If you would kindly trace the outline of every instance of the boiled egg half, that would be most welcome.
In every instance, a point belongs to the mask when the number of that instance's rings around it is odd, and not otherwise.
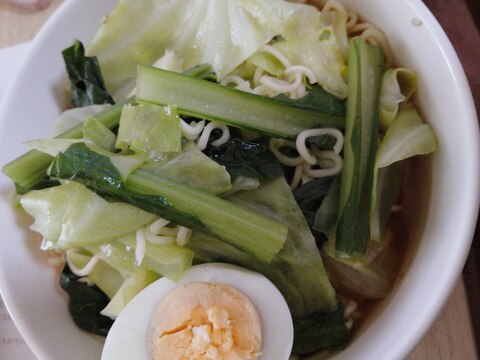
[[[130,301],[117,318],[109,332],[102,353],[102,360],[146,359],[202,359],[223,360],[244,359],[281,360],[289,358],[293,343],[293,323],[287,304],[278,289],[263,275],[235,265],[220,263],[209,263],[191,267],[178,283],[162,278],[149,285]]]

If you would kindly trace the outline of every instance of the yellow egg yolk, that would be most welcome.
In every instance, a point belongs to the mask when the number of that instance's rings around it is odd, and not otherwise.
[[[152,359],[157,360],[181,360],[185,359],[194,360],[239,360],[258,359],[261,354],[261,328],[260,319],[254,306],[246,296],[236,289],[225,284],[202,282],[194,282],[174,290],[165,297],[157,307],[151,324],[149,340],[149,348]]]

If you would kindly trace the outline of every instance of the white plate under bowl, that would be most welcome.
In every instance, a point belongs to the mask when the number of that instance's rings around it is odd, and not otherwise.
[[[439,151],[433,156],[432,191],[430,209],[423,238],[409,269],[392,299],[376,319],[337,359],[400,359],[406,356],[430,325],[447,298],[464,264],[475,228],[479,199],[479,147],[478,126],[471,94],[461,65],[449,41],[437,22],[420,0],[344,0],[347,6],[385,31],[399,63],[416,71],[420,79],[418,103],[439,138]],[[68,314],[66,296],[57,284],[57,276],[38,249],[39,240],[27,230],[28,220],[16,213],[12,205],[13,186],[4,175],[0,175],[0,286],[5,303],[25,340],[39,359],[94,359],[100,357],[102,342],[76,328]],[[4,164],[28,150],[21,142],[47,136],[53,120],[66,102],[63,92],[64,69],[60,51],[71,45],[75,37],[87,44],[99,25],[100,19],[114,7],[116,0],[69,0],[64,3],[40,32],[5,97],[0,113],[0,164]]]

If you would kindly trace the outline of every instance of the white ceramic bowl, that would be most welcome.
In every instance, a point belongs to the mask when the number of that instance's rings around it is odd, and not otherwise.
[[[433,177],[428,217],[422,241],[406,274],[395,294],[378,316],[337,359],[400,359],[406,356],[430,325],[446,300],[464,264],[476,223],[479,195],[479,147],[478,126],[471,94],[463,71],[454,50],[437,22],[420,0],[385,1],[381,0],[343,0],[347,6],[385,31],[399,63],[415,70],[420,76],[419,105],[439,138],[439,149],[433,159]],[[27,229],[28,220],[20,219],[12,207],[13,186],[4,175],[0,175],[0,249],[0,286],[4,300],[21,333],[39,359],[99,359],[103,342],[77,329],[68,315],[65,293],[58,287],[55,274],[37,249],[39,242]],[[54,15],[40,33],[6,95],[0,114],[0,164],[4,164],[27,150],[22,141],[46,136],[53,120],[66,102],[62,90],[63,66],[60,52],[77,38],[87,44],[98,27],[100,19],[112,9],[117,0],[68,0]]]

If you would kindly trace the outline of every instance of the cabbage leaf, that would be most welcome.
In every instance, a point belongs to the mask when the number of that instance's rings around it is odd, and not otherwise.
[[[129,149],[137,154],[144,156],[148,160],[162,159],[169,153],[179,153],[181,150],[181,133],[180,118],[174,105],[159,106],[155,105],[146,105],[140,104],[135,106],[129,105],[124,106],[120,120],[117,138],[115,147],[124,151]]]
[[[173,52],[185,69],[195,65],[207,63],[211,65],[219,80],[230,72],[272,39],[276,35],[281,35],[286,39],[306,33],[320,27],[320,13],[312,7],[278,0],[274,1],[232,0],[227,1],[207,0],[167,0],[161,1],[139,0],[122,0],[112,12],[103,22],[87,50],[87,54],[97,56],[108,89],[119,99],[127,95],[134,87],[134,80],[137,64],[151,65],[164,56],[168,50]]]
[[[155,220],[156,216],[129,204],[117,202],[113,203],[105,200],[82,185],[72,182],[63,185],[41,190],[32,191],[21,197],[21,204],[25,211],[34,217],[35,221],[31,230],[38,231],[45,238],[50,241],[54,247],[66,249],[98,244],[113,240]]]
[[[413,105],[407,103],[400,110],[392,124],[389,127],[378,149],[375,162],[374,175],[374,182],[372,196],[372,204],[370,218],[370,238],[376,241],[380,241],[382,233],[388,219],[389,210],[396,200],[396,196],[391,194],[399,189],[399,168],[391,166],[412,156],[429,154],[437,150],[437,140],[430,126],[424,122]],[[397,183],[397,187],[391,185]]]
[[[174,181],[217,195],[230,190],[232,186],[230,175],[225,167],[212,160],[195,146],[191,146],[187,143],[183,152],[176,156],[160,161],[156,161],[142,165],[141,168]]]
[[[295,331],[294,352],[299,353],[311,352],[324,348],[339,350],[345,346],[348,338],[348,333],[343,316],[339,314],[334,290],[329,281],[313,236],[300,209],[297,205],[288,185],[283,176],[273,180],[263,180],[261,185],[257,188],[249,191],[238,191],[227,199],[276,219],[287,225],[289,230],[287,239],[283,247],[278,254],[274,256],[270,264],[259,261],[240,249],[199,231],[194,232],[190,241],[185,245],[193,251],[197,260],[201,262],[223,261],[240,265],[263,274],[270,279],[281,292],[287,302],[295,324]],[[316,320],[308,321],[309,317]],[[321,319],[331,319],[325,322]]]
[[[66,110],[59,115],[55,120],[52,128],[51,135],[54,136],[58,136],[76,126],[81,124],[86,118],[90,116],[94,116],[104,110],[111,108],[111,104],[98,104],[96,105],[92,105],[81,107],[74,108]]]
[[[109,303],[101,312],[102,315],[115,319],[132,298],[150,284],[159,278],[159,275],[145,266],[140,266],[128,277],[124,281]]]
[[[298,37],[291,40],[277,42],[273,46],[289,59],[293,64],[302,65],[312,69],[316,77],[317,83],[330,93],[342,99],[347,98],[346,68],[346,60],[331,28],[327,27],[311,33],[308,33],[301,37]]]
[[[380,123],[380,128],[384,131],[392,124],[399,110],[400,105],[408,102],[417,89],[418,85],[418,79],[416,74],[412,70],[405,68],[386,69],[383,77],[380,95],[380,105],[379,109]]]
[[[315,241],[300,209],[297,205],[288,185],[283,177],[272,180],[265,180],[258,188],[247,191],[240,191],[230,196],[229,200],[278,220],[287,225],[289,230],[285,245],[269,264],[259,261],[237,247],[233,247],[205,234],[194,232],[190,241],[186,246],[193,250],[197,258],[203,261],[226,261],[235,263],[259,272],[265,275],[277,286],[284,296],[294,316],[304,316],[319,310],[330,310],[336,308],[335,291],[331,286],[326,275],[319,252],[316,246]]]

